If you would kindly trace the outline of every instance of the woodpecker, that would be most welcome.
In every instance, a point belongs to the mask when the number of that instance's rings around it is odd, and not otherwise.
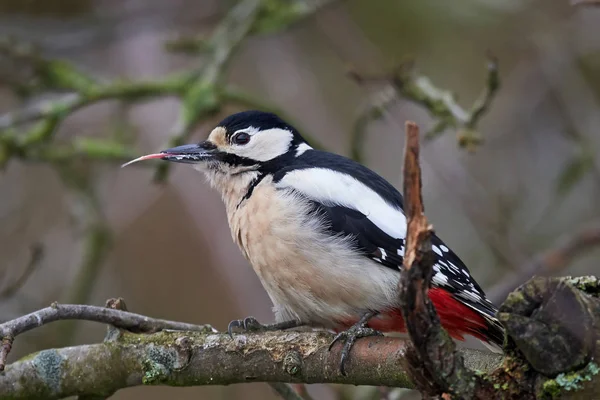
[[[344,341],[340,366],[342,371],[352,345],[357,338],[389,332],[405,332],[405,324],[400,310],[397,290],[405,248],[406,226],[402,196],[390,183],[368,168],[340,155],[313,149],[296,129],[274,114],[257,111],[244,111],[225,118],[211,132],[208,139],[197,144],[184,145],[141,157],[124,165],[143,160],[156,159],[189,164],[204,173],[211,185],[219,191],[225,205],[232,237],[260,279],[273,304],[275,319],[279,326],[293,327],[303,325],[334,330],[338,333],[333,342]],[[472,336],[498,350],[504,341],[504,330],[495,316],[497,310],[461,260],[435,233],[431,244],[436,257],[429,296],[445,329],[453,339],[464,340],[465,335]],[[231,322],[229,332],[237,328],[259,329],[263,326],[251,317]]]

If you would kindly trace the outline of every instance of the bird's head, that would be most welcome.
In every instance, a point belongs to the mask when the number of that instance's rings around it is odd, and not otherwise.
[[[196,169],[206,172],[215,172],[229,174],[238,174],[270,167],[287,157],[293,157],[310,148],[305,141],[295,129],[274,114],[257,111],[244,111],[230,116],[221,121],[211,132],[208,139],[199,143],[180,146],[164,150],[159,153],[143,156],[124,165],[128,165],[134,162],[150,159],[160,159],[173,162],[193,164]]]

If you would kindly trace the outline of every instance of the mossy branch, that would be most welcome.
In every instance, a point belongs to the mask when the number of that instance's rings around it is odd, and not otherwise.
[[[327,333],[287,332],[236,335],[233,340],[226,334],[164,331],[148,335],[125,332],[115,339],[104,343],[48,350],[33,354],[8,366],[0,378],[0,391],[5,399],[52,399],[75,395],[107,396],[122,388],[141,385],[193,386],[202,385],[223,385],[252,382],[331,383],[412,387],[402,361],[406,342],[397,338],[372,338],[360,340],[353,349],[346,376],[339,373],[339,352],[327,350],[333,336]],[[488,371],[498,365],[499,357],[475,350],[465,350],[465,355],[471,362],[470,366],[479,370]]]
[[[0,325],[2,340],[0,354],[5,356],[17,335],[46,323],[71,318],[90,320],[112,325],[104,343],[46,350],[28,356],[7,366],[0,376],[0,396],[4,399],[54,399],[72,395],[107,396],[122,388],[141,385],[198,386],[253,382],[288,383],[335,383],[413,388],[422,386],[423,382],[414,382],[414,366],[407,342],[399,338],[381,337],[362,338],[355,343],[344,376],[339,371],[339,347],[327,351],[332,335],[325,332],[276,332],[228,335],[217,333],[210,327],[160,320],[123,311],[121,299],[107,302],[109,308],[77,305],[55,305]],[[472,384],[476,399],[532,400],[543,399],[592,399],[600,396],[600,368],[595,360],[600,359],[600,346],[596,346],[600,331],[600,279],[593,277],[534,279],[513,293],[501,308],[500,318],[507,327],[509,336],[505,356],[468,349],[459,349],[455,356],[464,360],[464,368],[474,372],[475,378],[464,380],[461,384],[467,391]],[[443,353],[432,353],[430,357],[439,356]],[[452,372],[441,369],[438,373]]]

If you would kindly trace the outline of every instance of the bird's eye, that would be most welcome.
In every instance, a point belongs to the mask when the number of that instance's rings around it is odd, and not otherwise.
[[[235,144],[242,145],[247,144],[250,140],[250,136],[248,133],[244,132],[240,132],[233,137],[233,141]]]

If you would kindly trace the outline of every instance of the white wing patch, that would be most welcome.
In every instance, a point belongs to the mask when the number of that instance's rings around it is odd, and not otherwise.
[[[301,143],[297,148],[295,153],[295,157],[298,157],[303,154],[308,150],[311,150],[312,148],[312,147],[305,143]]]
[[[387,253],[386,253],[385,249],[384,249],[380,247],[379,249],[381,253],[382,254],[381,259],[385,261],[387,257]]]
[[[402,211],[387,202],[373,190],[351,176],[332,170],[324,168],[310,168],[290,171],[276,185],[281,188],[290,187],[302,193],[308,197],[325,205],[330,206],[339,205],[356,210],[362,213],[385,233],[394,238],[399,239],[405,238],[406,232],[406,220]]]

